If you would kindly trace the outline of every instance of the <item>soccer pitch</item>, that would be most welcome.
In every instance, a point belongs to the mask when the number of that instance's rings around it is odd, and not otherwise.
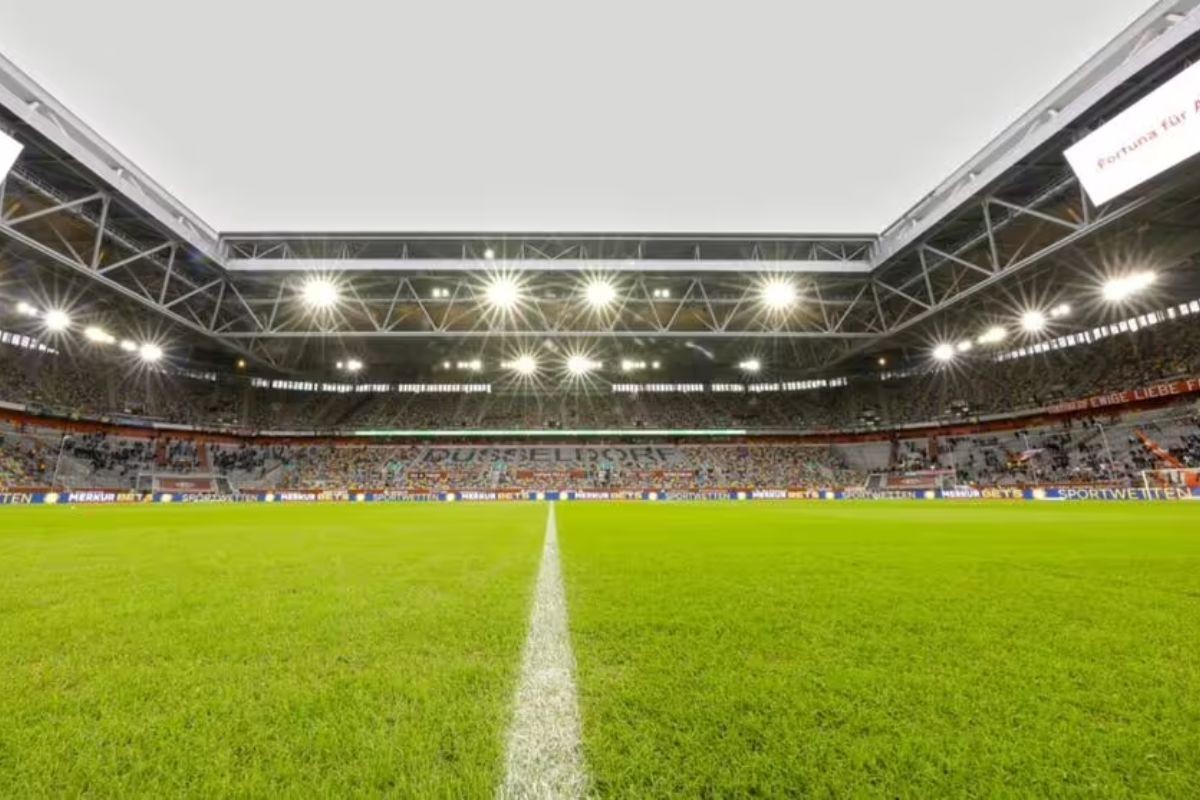
[[[1186,503],[793,503],[557,504],[558,531],[589,794],[601,797],[865,796],[1200,796],[1200,510]],[[494,797],[505,772],[505,754],[546,524],[546,504],[178,506],[0,509],[0,795]]]
[[[595,793],[610,797],[841,797],[1200,796],[1200,508],[1163,504],[886,503],[562,507],[559,522],[579,680],[586,759]]]
[[[0,797],[78,796],[215,797],[392,795],[432,797],[487,796],[500,779],[503,744],[544,526],[545,508],[466,506],[240,506],[76,507],[0,511]]]

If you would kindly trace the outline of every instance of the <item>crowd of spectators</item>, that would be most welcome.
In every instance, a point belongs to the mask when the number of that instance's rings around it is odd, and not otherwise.
[[[889,427],[910,423],[955,420],[1043,407],[1057,401],[1142,386],[1172,377],[1200,375],[1200,326],[1191,316],[1086,345],[998,362],[979,349],[938,370],[925,360],[902,376],[885,379],[882,374],[852,376],[848,386],[807,391],[614,394],[600,383],[586,391],[547,388],[539,393],[426,394],[298,392],[253,387],[244,376],[221,375],[210,382],[163,370],[117,368],[115,364],[0,346],[0,400],[33,404],[70,416],[119,418],[125,416],[240,430],[333,431],[355,429],[451,430],[458,429],[728,429],[818,431]]]
[[[37,439],[22,436],[18,433],[0,432],[0,490],[42,486],[48,484],[48,473],[51,468],[43,442]]]
[[[1168,408],[1162,410],[1120,417],[1065,420],[1060,426],[995,434],[943,439],[947,449],[939,456],[937,466],[954,470],[960,482],[987,485],[1054,483],[1059,484],[1093,484],[1142,485],[1145,471],[1175,468],[1173,463],[1151,449],[1148,442],[1154,443],[1184,467],[1200,468],[1200,414],[1186,409]]]
[[[336,443],[262,443],[172,434],[138,436],[109,433],[27,433],[15,428],[0,428],[0,488],[22,486],[123,489],[149,487],[149,477],[220,477],[239,490],[358,489],[407,491],[580,489],[706,491],[862,486],[871,473],[911,474],[931,470],[952,476],[953,484],[985,486],[1052,484],[1097,484],[1142,485],[1144,472],[1182,466],[1200,468],[1200,413],[1185,407],[1170,407],[1099,419],[1070,419],[1031,429],[928,438],[869,440],[828,445],[797,442],[645,445],[656,455],[649,462],[631,454],[642,445],[558,446],[510,445],[502,446]]]
[[[69,436],[63,443],[64,455],[88,466],[91,472],[99,478],[132,485],[133,480],[140,474],[153,469],[155,441],[144,439],[121,438],[101,433]]]

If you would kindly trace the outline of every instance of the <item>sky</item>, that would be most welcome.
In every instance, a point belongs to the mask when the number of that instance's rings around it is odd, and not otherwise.
[[[0,51],[209,224],[222,231],[409,231],[880,232],[1151,6],[1148,0],[934,0],[819,2],[810,0],[672,1],[469,0],[299,2],[211,0],[186,4],[151,0],[58,3],[0,0]]]

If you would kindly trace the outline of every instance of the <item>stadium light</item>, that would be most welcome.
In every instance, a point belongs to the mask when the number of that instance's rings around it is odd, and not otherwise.
[[[616,288],[611,281],[604,279],[593,279],[586,284],[584,293],[586,301],[593,309],[599,310],[607,307],[615,301],[617,294]]]
[[[505,275],[495,275],[485,285],[485,297],[489,305],[500,310],[509,310],[516,306],[520,297],[520,290],[516,281],[513,277]]]
[[[137,344],[131,340],[125,339],[120,342],[119,346],[121,350],[128,353],[132,353],[138,350]]]
[[[107,345],[115,343],[115,337],[100,328],[96,326],[88,326],[84,331],[84,337],[89,341],[94,343]]]
[[[600,366],[598,363],[582,355],[572,355],[567,359],[566,366],[568,373],[573,376],[579,377],[587,374]]]
[[[1050,311],[1050,317],[1053,319],[1058,319],[1068,317],[1071,313],[1072,309],[1070,305],[1066,303],[1060,303],[1052,308]]]
[[[1039,332],[1045,328],[1046,324],[1046,316],[1043,312],[1036,310],[1030,310],[1023,313],[1021,319],[1022,328],[1027,332],[1034,333]]]
[[[54,309],[46,312],[43,317],[43,323],[47,330],[54,332],[62,332],[69,328],[71,323],[70,317],[65,311]]]
[[[28,302],[22,301],[17,303],[16,308],[18,314],[28,317],[37,317],[39,314],[38,310]]]
[[[954,358],[955,352],[954,346],[948,343],[938,344],[933,350],[932,353],[934,359],[941,362],[948,362]]]
[[[973,342],[968,339],[958,342],[955,348],[957,352],[961,353],[968,352],[973,348]]]
[[[19,142],[0,131],[0,181],[3,181],[11,169],[24,147]]]
[[[145,343],[140,346],[138,352],[143,361],[147,363],[155,363],[161,360],[163,356],[163,351],[158,345],[151,343]]]
[[[657,288],[652,291],[652,299],[670,299],[671,295],[671,290],[668,288]]]
[[[358,359],[350,358],[345,363],[345,368],[347,372],[356,373],[361,371],[364,365],[362,361]]]
[[[770,279],[763,284],[760,295],[762,301],[771,311],[781,311],[791,306],[796,301],[796,290],[794,285],[789,281],[782,279]]]
[[[1008,334],[1007,329],[1002,326],[997,325],[989,328],[977,338],[977,342],[982,345],[989,344],[995,344],[1005,340]]]
[[[876,360],[879,367],[887,367],[887,359],[884,357],[880,357]]]
[[[655,360],[651,362],[651,367],[654,371],[660,369],[661,365],[661,361]]]
[[[757,373],[761,371],[762,365],[761,361],[756,358],[752,358],[740,362],[738,366],[742,370],[749,373]]]
[[[1157,277],[1154,272],[1146,271],[1141,271],[1117,278],[1110,279],[1103,286],[1103,297],[1110,302],[1121,302],[1144,290],[1154,283]]]
[[[328,309],[335,306],[341,296],[337,286],[330,280],[326,278],[310,278],[303,284],[301,293],[305,303],[311,308],[318,310]]]
[[[536,373],[538,369],[538,364],[536,359],[531,355],[525,354],[518,357],[505,365],[521,376],[530,376]]]

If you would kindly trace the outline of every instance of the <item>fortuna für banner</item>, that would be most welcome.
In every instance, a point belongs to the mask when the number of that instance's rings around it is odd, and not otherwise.
[[[1137,186],[1200,152],[1200,62],[1180,73],[1066,151],[1065,156],[1094,204],[1100,205]]]

